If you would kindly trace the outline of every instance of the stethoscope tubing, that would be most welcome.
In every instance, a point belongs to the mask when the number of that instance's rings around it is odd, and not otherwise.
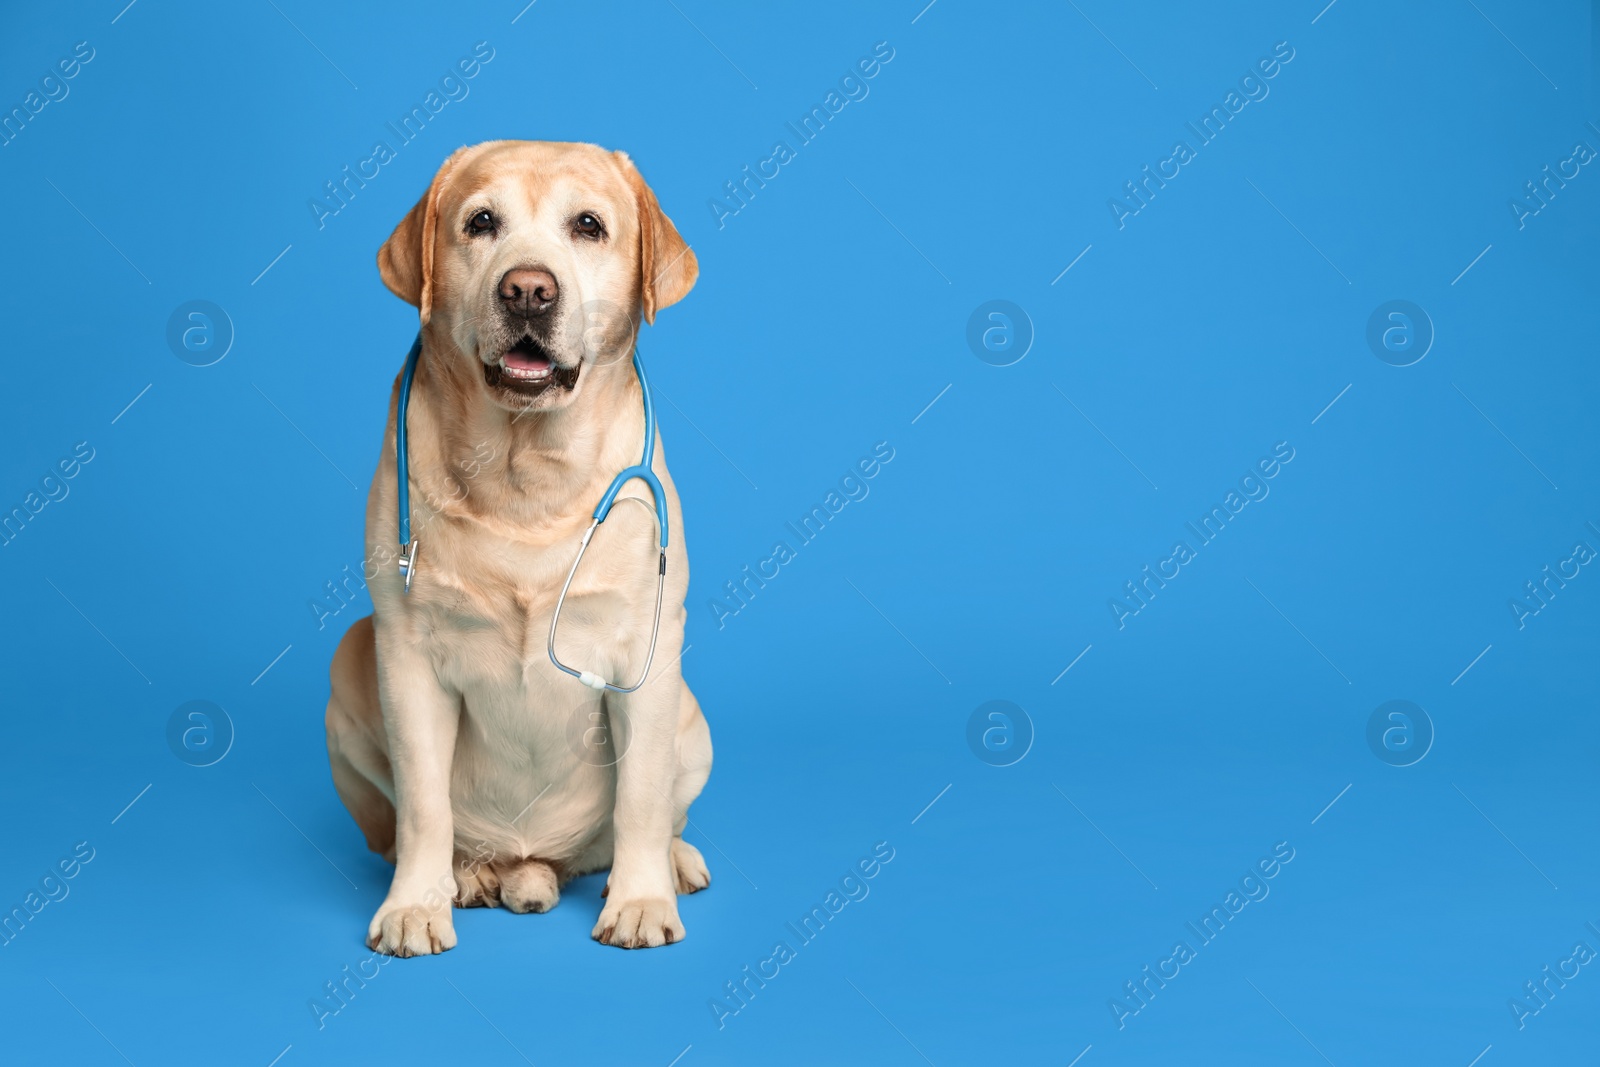
[[[644,441],[640,463],[618,472],[597,504],[556,602],[547,645],[547,654],[555,667],[590,688],[625,694],[635,692],[647,682],[657,646],[664,595],[664,584],[669,530],[664,489],[652,468],[655,447],[656,425],[653,397],[637,347],[631,359],[640,384],[644,415]],[[558,659],[555,644],[560,615],[571,585],[594,534],[609,515],[624,485],[635,478],[645,482],[651,493],[658,530],[659,554],[657,590],[650,643],[641,677],[632,686],[622,687],[606,680],[596,673],[571,667]],[[398,531],[400,544],[399,568],[404,580],[403,592],[408,595],[416,568],[417,541],[410,539],[409,479],[406,422],[412,384],[422,348],[422,336],[420,331],[408,354],[401,383],[396,426]]]
[[[632,686],[625,687],[606,681],[596,673],[577,670],[561,662],[556,654],[555,645],[559,619],[570,587],[592,538],[603,519],[596,518],[582,537],[578,551],[561,589],[552,618],[547,645],[547,652],[552,664],[590,688],[626,694],[634,692],[643,686],[648,678],[657,645],[664,594],[664,582],[666,567],[666,554],[664,545],[660,550],[654,617],[650,644],[641,676]],[[636,499],[643,505],[643,499],[633,497],[624,499]]]

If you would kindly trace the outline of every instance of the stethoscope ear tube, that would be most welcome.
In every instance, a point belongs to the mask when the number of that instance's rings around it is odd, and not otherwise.
[[[639,352],[635,349],[632,362],[641,387],[644,415],[644,440],[641,462],[618,473],[594,510],[592,523],[583,536],[553,612],[547,650],[552,664],[594,690],[630,693],[639,689],[648,678],[657,645],[663,601],[669,527],[664,490],[652,469],[656,431],[653,398]],[[658,579],[650,644],[641,678],[632,687],[621,687],[605,680],[596,673],[567,666],[560,661],[555,650],[557,627],[567,594],[596,529],[607,518],[624,484],[635,478],[645,482],[651,492],[658,529],[659,554]],[[403,592],[408,595],[415,572],[418,541],[412,541],[410,528],[409,481],[406,422],[411,389],[422,347],[420,331],[408,354],[400,386],[396,424],[396,445],[398,529],[400,549],[398,568],[404,580]]]
[[[664,552],[668,542],[668,528],[664,492],[656,475],[648,467],[635,466],[626,469],[617,475],[592,514],[597,523],[605,521],[618,497],[618,493],[627,481],[637,478],[645,482],[651,491],[659,534],[659,546]]]
[[[407,414],[411,389],[422,346],[422,336],[420,330],[407,356],[400,388],[396,425],[397,499],[400,552],[398,562],[399,570],[404,579],[403,593],[409,593],[415,569],[417,544],[411,540],[410,529],[409,490],[407,438]]]
[[[640,384],[644,413],[644,441],[640,463],[617,474],[593,511],[593,521],[581,540],[578,552],[559,596],[552,619],[547,651],[553,665],[594,690],[628,693],[638,690],[647,680],[657,645],[664,594],[664,583],[669,530],[664,489],[652,469],[656,432],[653,397],[639,353],[635,348],[632,362]],[[651,639],[643,671],[638,681],[630,687],[622,687],[605,680],[595,672],[574,669],[562,663],[556,655],[555,640],[560,616],[569,588],[596,529],[608,517],[622,487],[634,478],[644,481],[651,491],[658,528],[659,556],[658,579]],[[643,501],[635,496],[624,499]]]

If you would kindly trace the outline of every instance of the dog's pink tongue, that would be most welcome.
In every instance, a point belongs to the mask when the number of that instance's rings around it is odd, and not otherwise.
[[[518,378],[533,379],[542,378],[551,372],[551,361],[546,355],[523,352],[513,349],[504,355],[505,373]]]

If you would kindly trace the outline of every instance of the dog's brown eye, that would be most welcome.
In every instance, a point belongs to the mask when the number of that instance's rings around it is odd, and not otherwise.
[[[602,223],[594,214],[586,212],[578,215],[573,224],[575,232],[579,235],[593,239],[597,239],[604,236],[605,231]]]
[[[475,236],[493,232],[495,228],[495,217],[487,210],[479,212],[470,218],[467,224],[467,233]]]

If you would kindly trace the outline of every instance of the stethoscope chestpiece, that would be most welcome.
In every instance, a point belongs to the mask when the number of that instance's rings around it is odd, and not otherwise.
[[[398,561],[399,570],[404,579],[403,592],[408,595],[411,586],[416,564],[416,554],[420,543],[420,539],[401,545],[401,551]]]

